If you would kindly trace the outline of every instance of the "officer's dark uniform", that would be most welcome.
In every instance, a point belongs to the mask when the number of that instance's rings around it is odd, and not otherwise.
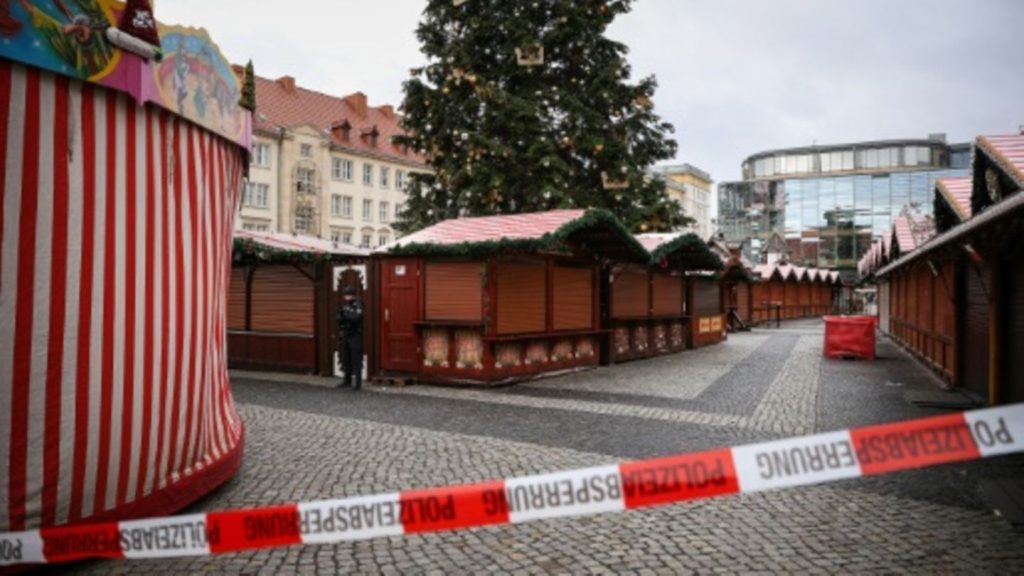
[[[362,381],[363,347],[363,304],[359,301],[354,299],[343,304],[337,313],[336,319],[341,357],[344,373],[343,386],[352,386],[353,376],[355,380],[354,389],[360,389]],[[348,288],[344,294],[354,294],[354,290]]]

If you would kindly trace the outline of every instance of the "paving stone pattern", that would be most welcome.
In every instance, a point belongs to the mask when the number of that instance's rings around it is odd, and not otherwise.
[[[731,337],[723,346],[495,390],[432,388],[373,388],[358,392],[325,388],[329,381],[306,379],[308,385],[233,373],[233,385],[247,429],[246,456],[240,473],[219,490],[190,508],[194,511],[367,494],[552,471],[941,413],[911,406],[902,399],[904,390],[935,388],[935,381],[889,343],[882,342],[877,363],[822,360],[820,323],[806,322]],[[1002,458],[811,487],[723,498],[624,513],[333,545],[297,547],[168,561],[94,562],[70,567],[70,573],[159,574],[204,573],[261,574],[514,574],[921,573],[1019,573],[1024,565],[1024,538],[991,513],[976,495],[980,477],[1024,475],[1023,458]]]

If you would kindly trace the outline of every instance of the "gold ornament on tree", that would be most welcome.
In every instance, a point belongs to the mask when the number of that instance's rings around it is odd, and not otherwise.
[[[544,65],[544,47],[540,44],[535,44],[515,49],[516,56],[518,65],[526,67],[532,67]]]
[[[607,172],[601,172],[602,184],[603,188],[608,190],[621,189],[625,189],[629,187],[629,184],[627,180],[615,180],[610,177]]]

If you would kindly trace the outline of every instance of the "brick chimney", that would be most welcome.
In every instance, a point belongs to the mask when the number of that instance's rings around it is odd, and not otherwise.
[[[392,105],[382,105],[376,109],[389,118],[394,117],[394,109]]]
[[[367,113],[367,96],[361,92],[357,92],[347,96],[343,99],[360,117],[365,117]]]
[[[285,91],[290,93],[295,91],[295,78],[291,76],[286,75],[279,78],[276,81]]]
[[[231,68],[236,77],[243,80],[245,73],[245,66],[238,64],[231,64]]]

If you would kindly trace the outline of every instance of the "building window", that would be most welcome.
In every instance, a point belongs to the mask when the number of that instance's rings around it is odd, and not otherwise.
[[[395,170],[395,189],[401,191],[405,190],[406,180],[406,173],[402,170]]]
[[[300,156],[308,158],[312,157],[312,144],[300,144]]]
[[[294,229],[298,232],[311,232],[313,225],[313,208],[310,206],[298,206],[295,210],[295,220]]]
[[[242,229],[246,231],[267,232],[269,229],[268,225],[264,223],[256,223],[246,222],[242,224]]]
[[[382,166],[380,169],[380,188],[389,188],[389,181],[390,169]]]
[[[384,246],[389,243],[389,235],[386,233],[381,233],[378,238],[378,246]]]
[[[348,231],[344,231],[341,236],[341,240],[343,244],[351,245],[352,241],[352,233]]]
[[[379,203],[379,219],[381,223],[388,223],[390,220],[390,213],[389,211],[390,207],[388,202],[383,201]]]
[[[336,180],[351,182],[352,178],[352,161],[347,159],[335,158],[332,161],[332,178]]]
[[[268,208],[269,190],[269,185],[267,184],[249,182],[243,192],[242,205],[247,207],[264,208]]]
[[[339,158],[332,158],[332,179],[349,182],[352,180],[352,161],[347,159]]]
[[[362,217],[364,221],[372,221],[373,200],[365,199],[364,198],[363,203]]]
[[[394,220],[399,221],[401,218],[401,214],[404,209],[404,203],[396,203],[394,207]]]
[[[363,166],[363,184],[367,186],[372,186],[373,180],[373,165],[366,162]]]
[[[352,216],[352,197],[348,196],[336,194],[332,196],[331,204],[332,216],[350,219]]]
[[[364,233],[362,236],[362,241],[360,246],[364,248],[368,248],[371,246],[372,238],[372,234]]]
[[[252,152],[252,164],[261,167],[269,167],[269,146],[266,144],[257,143],[253,145]]]
[[[310,168],[298,168],[296,171],[296,192],[311,194],[315,192],[314,182],[315,180],[315,170]]]

